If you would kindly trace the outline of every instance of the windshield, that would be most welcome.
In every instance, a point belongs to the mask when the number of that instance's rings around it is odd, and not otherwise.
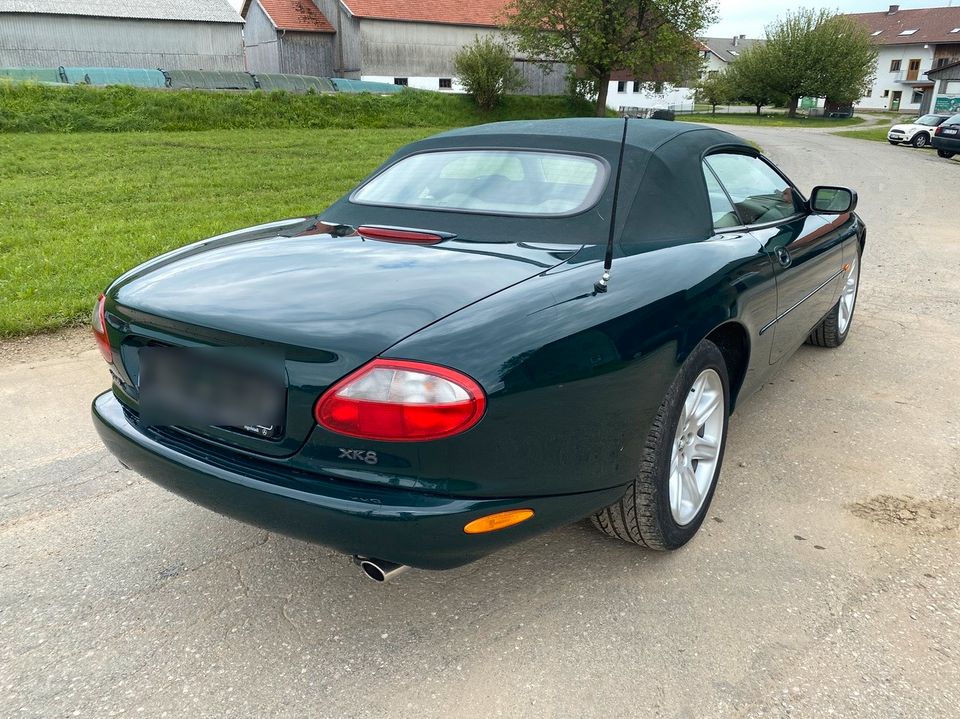
[[[941,116],[932,114],[928,114],[920,117],[915,121],[915,124],[934,127],[938,125],[945,119]]]
[[[352,202],[361,204],[507,215],[541,216],[558,216],[574,214],[589,208],[596,203],[606,183],[607,166],[596,158],[562,153],[507,150],[428,151],[409,156],[392,165],[355,191],[350,198]]]

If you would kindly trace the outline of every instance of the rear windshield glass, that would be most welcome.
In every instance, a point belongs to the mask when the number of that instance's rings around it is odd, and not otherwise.
[[[591,207],[598,199],[607,180],[606,165],[595,158],[570,154],[505,150],[458,150],[429,152],[408,156],[388,168],[354,192],[350,201],[362,204],[510,215],[552,216],[573,214]]]
[[[930,114],[919,117],[916,121],[915,124],[926,126],[936,126],[943,122],[944,117],[939,115]]]

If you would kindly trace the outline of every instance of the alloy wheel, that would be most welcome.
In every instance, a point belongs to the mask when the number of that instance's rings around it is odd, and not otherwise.
[[[693,383],[685,400],[678,423],[672,452],[669,481],[669,498],[672,517],[677,524],[682,526],[688,524],[696,518],[709,494],[715,478],[723,439],[725,406],[724,387],[719,374],[714,369],[708,368],[701,372]]]
[[[857,294],[858,282],[858,261],[855,257],[851,264],[840,298],[837,329],[841,335],[847,331],[853,312]]]

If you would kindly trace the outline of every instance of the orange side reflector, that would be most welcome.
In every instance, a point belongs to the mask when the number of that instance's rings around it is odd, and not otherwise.
[[[485,533],[502,529],[522,522],[534,516],[534,511],[531,509],[515,509],[489,515],[472,521],[465,525],[464,532],[470,534],[474,534]]]
[[[842,265],[842,270],[846,272],[847,270],[848,272],[850,268],[850,264],[849,263]]]

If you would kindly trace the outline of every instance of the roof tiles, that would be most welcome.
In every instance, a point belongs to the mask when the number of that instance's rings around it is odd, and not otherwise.
[[[282,30],[308,32],[335,32],[335,28],[311,0],[257,0],[269,17],[276,28]],[[248,2],[244,4],[244,14],[245,16]]]
[[[509,0],[343,0],[343,3],[354,16],[366,18],[494,27],[500,25],[505,19],[505,10]]]
[[[873,33],[871,38],[874,43],[887,45],[927,43],[960,43],[960,32],[950,32],[955,28],[960,28],[960,6],[917,9],[903,9],[892,13],[888,11],[880,12],[851,14],[848,16],[862,23]],[[916,31],[903,35],[911,30]]]

